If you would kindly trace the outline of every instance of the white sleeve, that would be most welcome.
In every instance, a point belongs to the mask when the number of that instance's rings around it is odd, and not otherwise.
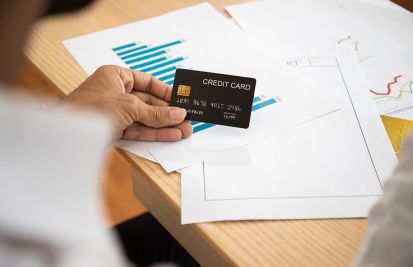
[[[56,109],[52,112],[29,107],[2,95],[0,90],[0,266],[29,267],[45,266],[68,267],[85,267],[96,266],[103,267],[126,266],[114,236],[106,228],[104,215],[101,203],[99,174],[104,158],[105,151],[110,139],[110,126],[105,119],[96,115],[64,111]]]
[[[366,237],[359,255],[353,265],[355,267],[371,267],[390,266],[394,267],[409,266],[413,266],[413,135],[409,135],[405,140],[399,163],[392,176],[385,185],[384,192],[384,197],[374,206],[370,212]]]

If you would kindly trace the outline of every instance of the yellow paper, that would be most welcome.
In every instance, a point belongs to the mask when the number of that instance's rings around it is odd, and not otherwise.
[[[385,116],[381,116],[384,125],[395,152],[398,157],[403,141],[404,137],[413,129],[413,121]]]

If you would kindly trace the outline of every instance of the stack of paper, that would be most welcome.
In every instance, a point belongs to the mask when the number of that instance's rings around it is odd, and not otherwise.
[[[307,52],[309,48],[314,47],[328,49],[334,46],[349,46],[357,57],[368,85],[366,89],[374,100],[381,114],[396,117],[413,120],[413,54],[411,50],[413,43],[413,15],[409,12],[387,0],[374,1],[336,0],[290,0],[272,0],[270,1],[260,1],[227,7],[228,11],[239,25],[249,34],[255,38],[275,56],[281,56],[285,53]]]
[[[351,217],[366,216],[370,207],[382,194],[382,187],[395,162],[395,157],[373,102],[366,87],[356,58],[350,48],[318,42],[307,46],[311,36],[306,32],[302,33],[305,38],[299,41],[297,37],[298,32],[281,31],[273,19],[274,15],[267,14],[278,1],[265,1],[227,8],[246,32],[242,31],[208,4],[201,4],[157,17],[67,40],[64,44],[87,73],[91,73],[102,64],[116,64],[152,74],[161,80],[172,85],[176,68],[180,67],[257,78],[257,83],[250,128],[242,129],[193,122],[194,135],[190,138],[176,143],[121,141],[115,145],[158,163],[167,171],[181,171],[182,223],[189,223],[222,220]],[[259,17],[258,22],[243,13],[248,8]],[[306,46],[279,42],[285,38]],[[293,0],[288,8],[292,11],[300,1]],[[339,3],[332,0],[327,1],[332,10]],[[341,32],[328,34],[333,38],[342,38]],[[281,16],[283,26],[288,24],[288,16]],[[391,6],[393,12],[408,14]],[[323,31],[319,31],[318,37],[323,37]],[[389,42],[390,47],[397,42]]]
[[[117,145],[151,160],[155,160],[152,156],[169,172],[191,165],[186,159],[201,159],[208,154],[216,158],[216,152],[241,146],[281,130],[329,113],[339,108],[334,101],[323,94],[317,86],[301,87],[295,74],[280,62],[276,61],[247,39],[239,29],[208,4],[202,4],[162,16],[75,38],[64,42],[65,45],[88,74],[92,74],[99,66],[106,64],[116,64],[152,74],[161,80],[173,84],[175,69],[180,67],[243,76],[250,76],[257,79],[255,105],[263,107],[254,110],[249,130],[220,126],[205,128],[204,124],[194,126],[194,134],[192,138],[178,143],[139,143],[128,141],[121,141]],[[261,103],[273,98],[278,99],[269,105],[262,105]],[[172,31],[162,25],[172,25],[180,31]],[[187,21],[191,18],[197,21],[196,27]],[[180,154],[179,161],[173,160]],[[312,101],[307,100],[314,97]]]

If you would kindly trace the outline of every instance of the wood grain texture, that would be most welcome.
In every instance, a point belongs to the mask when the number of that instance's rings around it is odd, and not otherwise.
[[[135,178],[135,192],[147,207],[204,266],[349,266],[363,239],[366,226],[366,219],[303,220],[271,221],[252,221],[209,223],[186,226],[180,226],[180,176],[176,173],[167,175],[159,165],[143,159],[127,152],[121,152],[138,174]],[[196,0],[153,1],[155,0],[100,0],[90,8],[78,13],[45,19],[34,27],[30,42],[27,47],[26,55],[29,60],[56,89],[63,96],[68,94],[85,79],[86,75],[64,47],[61,41],[83,34],[158,15],[201,2]],[[224,5],[242,2],[235,0],[209,1],[219,10],[225,14]]]
[[[409,11],[413,12],[413,1],[409,0],[392,0],[392,1],[408,10],[411,10]]]
[[[107,225],[111,227],[147,211],[143,204],[134,196],[132,185],[131,174],[131,165],[116,151],[118,150],[112,148],[107,151],[107,161],[104,167],[103,172],[102,195],[103,203],[107,216]]]
[[[162,0],[155,1],[147,0],[125,0],[121,1],[111,0],[100,0],[88,8],[80,12],[73,14],[61,15],[54,17],[47,18],[39,22],[33,29],[31,39],[26,48],[26,54],[28,58],[38,69],[62,95],[67,95],[77,87],[87,76],[65,48],[62,42],[64,40],[99,30],[151,17],[199,3],[204,2],[199,0],[179,0],[174,1]],[[209,1],[224,13],[224,5],[237,3],[243,1],[231,0],[221,0]]]

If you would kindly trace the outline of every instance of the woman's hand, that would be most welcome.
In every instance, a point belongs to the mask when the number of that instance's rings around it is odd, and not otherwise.
[[[169,103],[171,96],[172,88],[166,84],[147,74],[116,66],[102,66],[92,75],[79,86],[75,91],[65,98],[63,102],[101,111],[113,120],[115,127],[115,134],[114,139],[118,139],[122,138],[126,139],[148,141],[177,141],[183,138],[189,137],[192,133],[192,126],[188,121],[184,121],[186,114],[186,110],[176,107],[170,107]]]

